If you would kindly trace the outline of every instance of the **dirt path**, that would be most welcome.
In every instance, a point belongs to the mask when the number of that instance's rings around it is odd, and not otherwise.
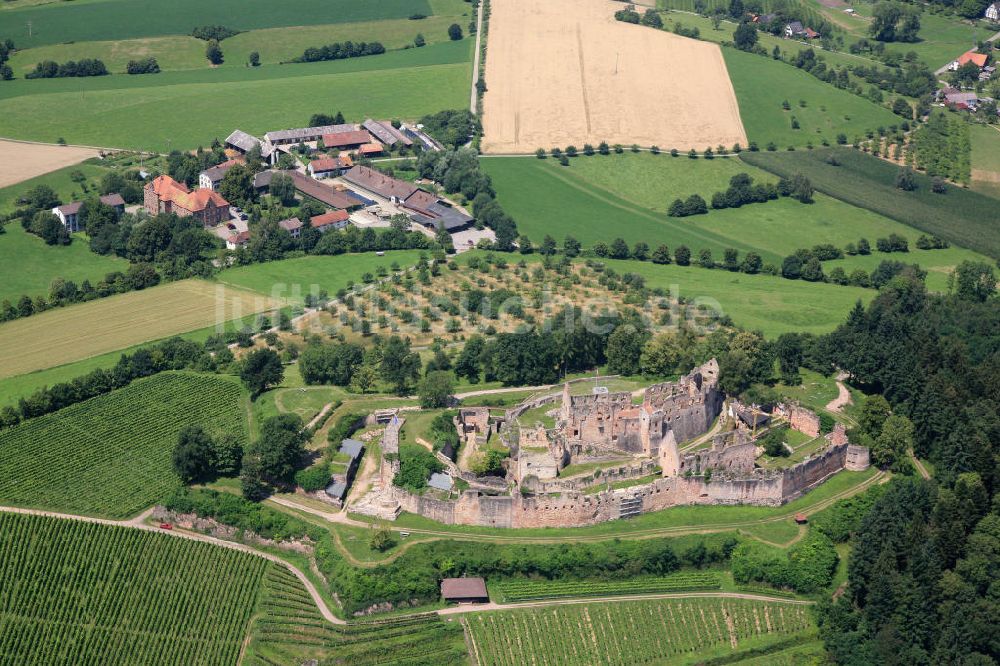
[[[921,461],[917,458],[913,449],[909,449],[908,453],[913,463],[918,472],[924,480],[930,479],[930,475],[926,468]]]
[[[470,113],[477,114],[477,89],[476,85],[480,75],[481,46],[481,42],[483,26],[483,18],[484,14],[482,1],[477,6],[477,25],[475,47],[473,59],[473,67],[471,83],[470,102]]]
[[[827,411],[841,413],[844,407],[851,404],[851,395],[843,382],[848,376],[845,372],[840,372],[836,377],[836,384],[838,388],[838,397],[828,403],[825,408]]]
[[[545,537],[518,535],[514,529],[510,535],[500,535],[484,533],[437,530],[404,526],[391,526],[393,531],[405,531],[411,534],[446,539],[500,543],[527,543],[548,544],[586,542],[590,543],[618,539],[633,539],[640,540],[671,536],[681,536],[695,534],[709,534],[737,530],[745,527],[765,525],[786,520],[792,516],[791,512],[752,520],[701,526],[686,525],[602,534]],[[351,518],[344,512],[330,512],[303,505],[284,497],[272,497],[265,501],[284,507],[316,516],[332,523],[365,528],[370,528],[370,523]],[[821,511],[840,499],[852,496],[887,478],[886,472],[879,471],[866,481],[801,509],[794,513],[802,513],[808,516]],[[372,560],[378,564],[385,560]]]
[[[327,403],[321,410],[305,427],[306,429],[310,429],[314,427],[333,407],[335,403]]]
[[[39,516],[71,520],[101,525],[123,527],[161,534],[176,538],[181,538],[210,544],[255,555],[285,567],[295,575],[302,583],[325,619],[333,624],[344,625],[345,621],[335,616],[330,610],[314,585],[297,567],[274,555],[260,551],[248,545],[223,540],[215,537],[176,529],[164,530],[152,525],[145,524],[145,519],[151,515],[153,508],[148,509],[132,519],[121,521],[15,507],[0,506],[0,512]]]
[[[438,610],[437,614],[443,616],[489,611],[499,611],[556,606],[629,601],[660,600],[702,598],[717,598],[740,599],[784,603],[791,605],[813,605],[817,602],[811,600],[793,599],[749,593],[723,592],[695,592],[691,593],[669,593],[624,595],[567,599],[556,599],[540,601],[503,604],[497,603],[459,605]]]

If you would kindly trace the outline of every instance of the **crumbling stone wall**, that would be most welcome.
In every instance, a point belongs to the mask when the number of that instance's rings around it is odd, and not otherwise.
[[[689,472],[696,475],[704,474],[709,469],[729,474],[748,474],[753,472],[756,455],[756,446],[749,438],[744,431],[737,430],[715,435],[710,449],[697,451],[686,454],[681,458],[677,475],[683,475]]]
[[[848,444],[846,452],[846,469],[853,471],[865,471],[870,465],[870,453],[868,448],[863,446]]]
[[[788,421],[791,428],[812,437],[818,437],[820,433],[820,420],[817,414],[796,404],[790,404],[781,406],[781,411]]]

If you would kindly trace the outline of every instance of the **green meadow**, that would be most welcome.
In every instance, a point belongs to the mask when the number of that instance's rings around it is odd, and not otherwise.
[[[59,277],[75,281],[78,285],[85,279],[95,284],[109,272],[117,270],[124,270],[129,266],[127,261],[95,254],[91,252],[85,239],[77,235],[69,246],[48,246],[39,238],[24,231],[17,222],[5,226],[6,233],[0,234],[0,255],[3,266],[4,278],[0,283],[0,301],[9,299],[13,302],[22,295],[37,296],[48,296],[50,284],[54,278]]]
[[[912,248],[921,232],[889,218],[818,193],[813,204],[804,205],[788,198],[734,209],[710,210],[708,214],[683,218],[667,217],[666,210],[672,200],[696,193],[708,200],[714,192],[725,189],[731,176],[744,171],[760,182],[776,182],[777,177],[733,157],[706,160],[677,156],[627,153],[620,155],[577,157],[565,168],[552,159],[518,158],[484,158],[481,162],[493,181],[503,208],[517,220],[519,230],[537,243],[548,233],[560,242],[570,234],[586,246],[620,237],[633,244],[642,240],[652,246],[686,244],[695,255],[702,248],[710,249],[719,261],[725,248],[758,252],[766,262],[780,264],[781,259],[799,249],[826,242],[841,247],[864,236],[874,245],[875,240],[895,232],[909,239]],[[974,252],[954,247],[946,251],[912,251],[907,255],[871,254],[875,266],[881,259],[901,257],[908,262],[926,263],[943,276],[958,260],[983,258]],[[932,288],[944,289],[944,282],[929,282]]]
[[[84,162],[38,176],[0,189],[0,213],[8,213],[17,207],[17,200],[28,191],[38,185],[46,185],[52,188],[63,202],[68,202],[79,199],[84,196],[83,185],[86,185],[88,192],[95,192],[101,178],[108,169],[88,162]],[[81,184],[73,179],[74,174],[82,174],[84,178]],[[13,227],[8,225],[6,229],[10,232]]]
[[[420,20],[398,18],[356,22],[269,27],[244,32],[223,41],[221,45],[225,59],[220,69],[245,68],[251,52],[257,51],[263,65],[290,61],[301,55],[306,48],[337,42],[379,41],[389,50],[403,49],[411,45],[418,32],[423,35],[428,45],[449,41],[447,30],[449,25],[456,22],[465,27],[471,18],[471,6],[459,0],[435,0],[431,5],[434,14]],[[211,65],[205,56],[205,42],[185,34],[125,39],[73,42],[46,45],[17,51],[11,58],[11,65],[17,77],[32,70],[37,62],[44,60],[64,61],[85,58],[100,58],[112,73],[124,73],[129,60],[154,56],[162,70],[209,69]]]
[[[404,270],[415,265],[421,252],[414,250],[387,251],[380,257],[373,253],[324,256],[315,255],[232,268],[220,273],[216,280],[227,285],[239,287],[279,299],[309,294],[312,288],[326,290],[332,298],[339,289],[347,288],[350,281],[360,284],[362,275],[367,272],[374,273],[380,266],[389,271],[394,263]]]
[[[606,264],[617,271],[637,273],[645,278],[648,286],[669,289],[672,296],[681,296],[690,301],[718,308],[724,314],[730,316],[737,326],[761,331],[770,339],[787,332],[808,332],[818,334],[829,332],[841,323],[858,300],[866,302],[876,295],[874,290],[792,280],[771,276],[734,273],[719,269],[706,269],[694,266],[661,265],[631,260],[606,260]]]
[[[899,118],[886,109],[851,93],[836,88],[790,65],[730,48],[723,48],[723,53],[740,108],[741,118],[749,140],[757,143],[762,151],[770,143],[774,143],[778,150],[785,151],[790,145],[799,148],[809,145],[819,146],[825,138],[832,145],[838,134],[844,133],[850,141],[870,129],[898,124]],[[792,129],[793,118],[799,122],[799,129]],[[788,101],[791,109],[783,110],[783,101]]]
[[[340,111],[352,121],[372,117],[415,118],[447,108],[458,108],[467,103],[471,39],[344,61],[235,69],[177,71],[145,76],[111,76],[94,79],[56,79],[44,81],[15,81],[0,87],[0,135],[52,143],[61,137],[72,143],[161,151],[173,148],[193,148],[229,134],[235,128],[257,133],[304,124],[312,113]]]
[[[432,10],[427,0],[380,0],[376,2],[358,2],[350,0],[297,0],[293,2],[275,2],[271,0],[215,0],[207,3],[200,0],[103,0],[88,2],[56,3],[38,6],[31,6],[0,12],[0,34],[13,39],[18,47],[23,48],[57,43],[125,39],[190,33],[196,26],[221,25],[240,30],[247,30],[307,24],[328,24],[406,18],[415,14],[432,15]],[[30,37],[27,29],[29,21],[32,27]]]

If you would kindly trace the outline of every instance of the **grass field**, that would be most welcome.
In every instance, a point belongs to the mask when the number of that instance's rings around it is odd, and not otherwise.
[[[813,186],[818,190],[847,202],[885,215],[924,232],[937,235],[951,242],[996,258],[1000,258],[1000,209],[994,199],[956,187],[949,187],[946,195],[935,194],[931,191],[930,178],[917,173],[918,190],[905,192],[894,187],[898,167],[860,152],[844,148],[819,150],[783,155],[763,153],[746,154],[741,157],[755,165],[780,174],[800,173],[809,177]],[[825,161],[831,153],[837,156],[841,166],[832,166]]]
[[[326,623],[319,614],[313,601],[297,578],[283,568],[271,567],[267,572],[257,606],[257,614],[250,629],[250,638],[242,663],[248,666],[266,666],[307,663],[309,659],[318,659],[325,664],[351,664],[357,666],[392,663],[397,664],[448,666],[469,663],[462,626],[455,620],[444,620],[433,614],[407,618],[383,619],[376,623],[360,623],[342,627],[334,627]]]
[[[198,0],[173,0],[169,5],[153,0],[102,0],[98,2],[60,3],[0,12],[0,33],[10,37],[21,48],[75,41],[116,40],[177,34],[188,34],[197,26],[222,25],[239,30],[301,25],[305,21],[316,24],[331,24],[394,18],[405,18],[417,12],[429,16],[432,12],[427,0],[382,0],[377,3],[360,3],[349,0],[299,0],[294,3],[276,3],[265,0],[217,0],[207,4]],[[31,36],[28,35],[28,22],[31,22]]]
[[[379,41],[388,49],[401,49],[412,44],[417,33],[423,34],[428,45],[448,41],[447,28],[453,22],[464,26],[469,22],[470,6],[460,0],[435,0],[432,4],[433,15],[418,21],[402,18],[327,24],[298,25],[257,29],[241,33],[224,41],[222,45],[225,60],[221,68],[245,68],[251,51],[257,51],[263,65],[286,62],[301,55],[306,48],[344,41],[363,42]],[[45,60],[60,62],[90,57],[101,59],[112,73],[124,73],[129,60],[146,57],[155,57],[162,70],[207,69],[211,66],[205,55],[205,42],[185,34],[102,41],[78,41],[36,47],[17,51],[9,63],[18,77],[34,69],[35,63]]]
[[[749,139],[756,142],[762,150],[772,141],[781,152],[789,146],[804,147],[810,142],[819,147],[823,138],[833,145],[838,133],[845,133],[850,140],[868,130],[899,123],[899,117],[867,100],[827,84],[806,73],[786,64],[729,48],[723,48],[726,63],[739,102],[741,117]],[[793,116],[800,122],[800,129],[794,130],[791,125]],[[791,110],[785,111],[781,105],[786,99],[791,105]],[[798,106],[801,99],[807,103],[805,108]]]
[[[106,168],[85,162],[40,175],[0,189],[0,213],[10,212],[17,207],[17,200],[29,190],[38,185],[46,185],[52,188],[63,203],[84,197],[84,184],[88,193],[95,192],[101,178],[107,171]],[[82,174],[84,178],[82,184],[73,180],[74,174]],[[9,224],[6,228],[8,232],[13,231],[13,227]],[[80,245],[85,246],[85,242]]]
[[[137,530],[44,517],[0,513],[0,616],[4,628],[0,633],[0,654],[8,664],[98,663],[111,664],[189,664],[220,665],[237,663],[250,622],[262,577],[267,569],[277,567],[260,557],[179,538]]]
[[[346,288],[349,281],[361,284],[361,276],[367,272],[374,273],[379,266],[389,270],[394,262],[404,269],[416,264],[421,251],[387,251],[382,258],[373,253],[327,256],[316,255],[233,268],[220,274],[217,280],[225,285],[251,291],[276,299],[291,298],[295,300],[309,294],[313,290],[326,290],[332,299],[340,288]]]
[[[1000,182],[1000,131],[995,126],[979,125],[972,125],[970,129],[971,137],[973,178],[976,179],[975,172],[988,172],[996,177]],[[980,174],[985,176],[988,174]]]
[[[214,325],[218,325],[268,309],[270,300],[243,290],[191,279],[47,311],[0,325],[0,377],[10,377],[60,365],[111,352],[149,341]]]
[[[56,277],[63,277],[78,284],[89,279],[94,285],[109,272],[118,270],[123,271],[129,266],[126,260],[98,255],[91,252],[86,242],[78,237],[70,246],[48,246],[39,238],[24,231],[18,223],[5,225],[6,233],[0,234],[0,255],[4,268],[4,279],[0,284],[0,301],[8,299],[14,302],[22,295],[36,296],[41,295],[48,297],[50,283]]]
[[[685,599],[681,600],[641,601],[573,605],[476,614],[468,617],[468,624],[477,661],[481,665],[517,665],[536,661],[548,664],[694,664],[709,658],[772,645],[799,636],[809,636],[816,631],[809,607],[778,602],[719,599]]]
[[[226,68],[169,72],[148,76],[111,76],[83,79],[15,80],[0,87],[0,135],[49,142],[61,137],[72,143],[155,150],[206,145],[214,138],[223,138],[237,127],[252,133],[303,125],[314,112],[341,110],[349,120],[359,121],[367,117],[396,117],[410,119],[448,108],[460,108],[467,102],[471,39],[347,60],[293,65],[266,65],[256,68]],[[68,105],[74,109],[73,115],[61,112]],[[174,111],[164,115],[165,107]]]
[[[778,277],[733,273],[717,269],[713,270],[621,260],[610,260],[606,263],[617,271],[636,273],[645,277],[648,286],[669,289],[672,295],[679,295],[709,305],[716,301],[724,314],[729,315],[737,326],[761,331],[769,338],[788,332],[809,332],[817,334],[828,332],[840,324],[858,300],[866,302],[875,296],[874,290],[789,280]]]
[[[248,436],[244,392],[234,378],[178,373],[162,373],[106,394],[0,432],[0,501],[26,506],[108,517],[132,516],[160,499],[179,482],[170,462],[177,435],[185,425],[202,424],[210,433],[231,433],[245,442]]]
[[[717,572],[709,571],[682,571],[663,576],[647,576],[611,581],[585,581],[561,580],[551,581],[529,580],[505,580],[494,585],[494,589],[504,602],[517,602],[592,596],[615,596],[636,594],[682,592],[701,590],[718,590],[721,586],[721,578]]]

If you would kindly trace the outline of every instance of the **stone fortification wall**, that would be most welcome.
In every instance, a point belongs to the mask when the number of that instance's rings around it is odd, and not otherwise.
[[[380,472],[380,481],[387,486],[391,485],[392,481],[400,467],[398,456],[399,450],[399,433],[405,420],[396,414],[386,426],[382,439],[381,445],[383,456]],[[386,459],[386,456],[391,454],[391,459]]]
[[[700,475],[709,469],[728,474],[749,474],[753,472],[756,455],[756,446],[749,438],[744,431],[737,430],[715,435],[710,449],[697,451],[685,454],[681,459],[677,474],[682,475],[689,472],[695,475]]]
[[[801,432],[811,437],[817,437],[820,433],[820,420],[817,414],[796,404],[782,406],[781,411],[786,417],[791,428]]]
[[[869,449],[863,446],[848,444],[846,452],[846,469],[853,471],[865,471],[870,465],[870,456]]]
[[[538,493],[552,493],[572,491],[581,491],[586,488],[594,486],[641,478],[653,474],[657,467],[655,462],[651,460],[642,460],[635,464],[625,465],[596,470],[593,474],[575,478],[547,480],[540,476],[527,484],[527,490]]]

